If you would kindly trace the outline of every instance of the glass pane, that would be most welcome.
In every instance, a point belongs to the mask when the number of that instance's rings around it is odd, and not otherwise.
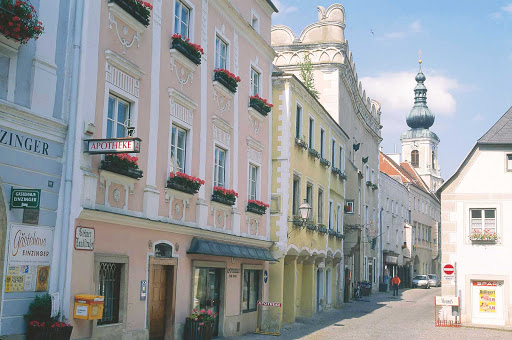
[[[481,218],[482,216],[482,211],[480,210],[471,210],[471,217],[474,218]]]
[[[485,216],[486,220],[488,218],[495,218],[495,210],[493,209],[491,210],[485,210]]]
[[[243,282],[242,303],[242,309],[243,311],[247,311],[248,309],[248,300],[249,296],[248,292],[249,286],[249,271],[247,270],[245,271],[244,272]]]
[[[179,16],[180,12],[180,8],[181,4],[180,5],[179,1],[176,1],[175,8],[175,15],[174,32],[176,33],[180,33],[179,30],[180,24],[180,20]]]
[[[118,138],[125,137],[126,135],[126,131],[125,126],[119,123],[117,124],[117,128],[116,137]]]
[[[202,309],[206,308],[206,301],[207,297],[206,290],[207,268],[195,268],[194,277],[194,296],[193,305],[195,309]]]
[[[184,150],[180,149],[177,149],[177,170],[180,172],[184,173],[184,169],[185,163],[184,165],[185,159],[185,154]]]
[[[185,23],[187,24],[188,22],[189,10],[184,6],[182,6],[181,20]]]
[[[178,129],[178,139],[177,144],[178,148],[185,149],[186,136],[186,132],[185,131],[180,129],[179,131]]]
[[[250,291],[249,302],[249,309],[251,310],[255,310],[257,305],[258,296],[259,290],[259,272],[251,269],[250,274],[250,288],[249,293]]]
[[[125,124],[125,121],[129,118],[128,115],[128,106],[126,103],[119,101],[118,102],[118,114],[117,121],[122,124]]]
[[[115,98],[109,96],[108,107],[108,118],[113,119],[114,119],[115,102]]]
[[[183,37],[188,37],[189,35],[188,30],[188,26],[183,22],[181,22],[181,33]]]
[[[113,138],[113,120],[107,119],[107,131],[106,138]]]

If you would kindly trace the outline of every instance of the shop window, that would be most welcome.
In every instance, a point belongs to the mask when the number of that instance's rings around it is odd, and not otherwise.
[[[114,324],[119,322],[120,295],[121,285],[121,268],[124,264],[116,263],[100,262],[99,279],[99,295],[104,296],[104,309],[102,318],[98,321],[98,325]]]
[[[178,126],[173,124],[172,126],[171,143],[171,172],[178,172],[185,173],[186,169],[185,168],[187,154],[186,152],[187,136],[188,134],[186,130]]]
[[[244,270],[243,282],[242,307],[242,312],[249,312],[256,311],[257,307],[257,302],[260,297],[260,277],[261,271],[257,270]]]
[[[190,37],[190,32],[191,24],[190,26],[191,10],[180,1],[176,1],[175,8],[175,12],[174,33],[180,34],[185,38]]]
[[[130,103],[114,95],[110,94],[108,103],[107,126],[106,138],[122,138],[127,136],[127,128],[130,118]]]

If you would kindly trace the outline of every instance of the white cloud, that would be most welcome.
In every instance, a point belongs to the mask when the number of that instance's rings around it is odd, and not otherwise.
[[[512,14],[512,3],[511,3],[506,6],[502,7],[502,10],[510,14]]]
[[[387,131],[402,132],[405,128],[405,117],[414,105],[414,88],[416,85],[415,77],[418,72],[405,71],[401,72],[385,72],[372,77],[366,77],[360,78],[367,95],[381,103],[382,117],[382,124]],[[425,83],[428,90],[427,95],[427,104],[433,113],[438,116],[453,116],[456,111],[456,102],[453,92],[461,88],[461,86],[457,80],[438,74],[434,71],[426,72],[427,79]]]
[[[408,26],[406,30],[394,32],[386,33],[381,37],[379,38],[382,40],[386,40],[401,39],[413,34],[421,32],[422,30],[421,22],[419,21],[415,21],[408,25]]]
[[[298,7],[294,6],[290,6],[284,5],[281,1],[275,0],[273,0],[273,2],[276,7],[279,11],[279,12],[274,14],[273,17],[274,18],[278,16],[281,16],[290,14],[298,11]]]

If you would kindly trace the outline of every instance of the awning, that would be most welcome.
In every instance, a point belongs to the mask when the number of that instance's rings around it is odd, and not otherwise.
[[[270,253],[268,249],[256,247],[219,242],[209,240],[194,238],[191,243],[190,247],[187,252],[189,254],[198,254],[229,257],[253,259],[265,261],[277,261]]]

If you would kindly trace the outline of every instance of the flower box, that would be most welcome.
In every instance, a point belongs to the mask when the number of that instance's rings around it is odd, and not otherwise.
[[[101,161],[100,169],[105,170],[133,178],[138,179],[143,177],[143,172],[139,169],[137,164],[138,158],[136,157],[132,157],[127,154],[108,154],[105,156],[105,160]]]
[[[249,106],[253,108],[257,111],[264,116],[267,116],[268,114],[271,110],[273,106],[272,104],[268,103],[266,99],[261,98],[258,94],[255,95],[250,97],[250,99]]]
[[[318,151],[312,148],[308,148],[308,151],[311,156],[315,158],[320,158],[320,155]]]
[[[322,157],[320,159],[320,163],[325,166],[328,167],[330,166],[330,162],[326,159]]]
[[[377,190],[378,189],[378,185],[376,184],[372,184],[371,188],[373,189],[371,190]]]
[[[213,188],[213,192],[211,200],[219,203],[231,206],[235,204],[238,193],[237,193],[233,190],[229,190],[222,187],[217,186]]]
[[[295,144],[300,147],[304,149],[308,149],[308,145],[304,140],[299,138],[295,138]]]
[[[260,215],[264,215],[266,212],[267,207],[269,207],[269,205],[263,202],[256,200],[249,200],[247,206],[247,211],[250,212],[255,213]]]
[[[347,213],[352,213],[352,210],[350,205],[345,205],[344,208],[344,212]]]
[[[370,187],[372,186],[372,182],[371,181],[367,181],[366,184],[369,188]]]
[[[190,315],[186,318],[185,327],[185,332],[184,336],[185,340],[210,340],[213,336],[215,319],[217,315],[210,310],[200,310],[194,309]]]
[[[478,231],[472,232],[469,237],[472,242],[475,243],[488,243],[488,244],[492,243],[496,243],[498,240],[498,236],[496,232],[492,232],[488,230],[484,230],[484,232]]]
[[[170,177],[167,181],[167,188],[173,189],[187,193],[192,194],[196,194],[204,183],[204,181],[200,179],[180,172],[170,173]]]
[[[21,44],[26,44],[29,40],[33,38],[37,40],[39,36],[43,33],[44,28],[41,22],[37,20],[37,13],[32,5],[28,2],[22,1],[0,0],[0,33],[4,35],[7,38],[16,41]]]
[[[36,321],[31,321],[27,327],[27,331],[26,338],[28,340],[69,340],[71,337],[73,326],[62,322],[56,322],[48,327],[44,322],[40,323]]]
[[[344,239],[344,234],[342,233],[337,232],[335,236],[340,239]]]
[[[109,3],[113,3],[117,5],[131,16],[142,24],[147,27],[150,22],[149,18],[151,14],[150,15],[150,10],[152,10],[152,6],[150,3],[140,0],[109,0]]]
[[[306,229],[310,231],[316,231],[317,229],[317,227],[313,221],[310,221],[306,223]]]
[[[232,73],[224,69],[215,69],[214,72],[214,80],[218,82],[228,89],[231,93],[236,93],[238,85],[238,84],[241,80],[240,77],[236,76]]]
[[[321,233],[327,233],[328,231],[327,227],[324,225],[320,224],[319,226],[318,224],[318,232]]]
[[[293,225],[297,227],[304,227],[305,225],[304,221],[303,220],[300,215],[294,215],[292,221]]]
[[[347,180],[347,176],[343,171],[342,173],[340,169],[340,173],[338,174],[341,179],[343,180]]]
[[[336,231],[332,229],[329,229],[328,232],[328,234],[332,236],[336,236]]]
[[[172,37],[171,48],[178,51],[190,60],[197,65],[201,64],[201,57],[204,52],[200,45],[191,43],[187,37],[184,41],[180,34],[174,34]]]

